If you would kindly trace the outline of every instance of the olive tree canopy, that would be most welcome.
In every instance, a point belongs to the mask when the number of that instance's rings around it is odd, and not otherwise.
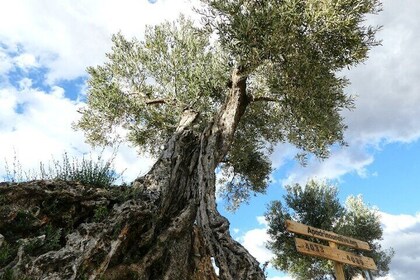
[[[88,140],[95,144],[109,144],[121,126],[128,131],[127,139],[145,151],[158,155],[161,148],[174,133],[184,111],[188,109],[200,113],[193,129],[199,132],[205,128],[221,108],[231,88],[231,75],[234,70],[246,83],[244,90],[247,106],[245,113],[238,122],[232,146],[221,160],[223,170],[233,178],[225,185],[228,196],[233,201],[246,199],[249,190],[261,191],[265,189],[271,166],[267,156],[270,146],[279,142],[288,141],[304,151],[323,158],[328,156],[328,147],[335,142],[343,144],[343,130],[345,126],[339,111],[353,106],[352,97],[343,93],[347,80],[336,73],[344,68],[355,65],[366,59],[369,48],[378,43],[374,39],[375,28],[362,26],[365,14],[378,12],[380,6],[378,1],[300,1],[296,0],[278,1],[220,1],[202,1],[207,6],[199,11],[203,14],[203,24],[197,26],[189,20],[182,17],[176,22],[147,27],[143,40],[127,39],[120,33],[113,36],[113,47],[104,66],[89,67],[88,105],[82,111],[82,118],[76,126],[85,132]]]

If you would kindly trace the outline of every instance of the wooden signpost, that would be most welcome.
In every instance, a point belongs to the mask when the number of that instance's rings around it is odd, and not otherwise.
[[[324,258],[362,268],[372,270],[376,270],[377,268],[372,258],[361,256],[348,252],[328,246],[326,246],[315,243],[298,238],[295,238],[296,246],[297,250],[302,253],[310,255]]]
[[[327,231],[309,226],[289,220],[286,220],[286,229],[291,232],[329,241],[329,246],[326,246],[298,238],[295,238],[296,247],[298,252],[309,255],[328,259],[334,261],[335,272],[337,280],[344,280],[343,264],[347,264],[365,269],[373,270],[377,270],[375,262],[370,258],[358,255],[338,249],[337,248],[337,244],[345,245],[346,246],[363,250],[370,250],[369,244],[363,241],[340,235],[333,232]]]

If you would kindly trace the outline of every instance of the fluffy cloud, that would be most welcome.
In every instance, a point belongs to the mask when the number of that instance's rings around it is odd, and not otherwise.
[[[0,76],[1,76],[9,72],[13,67],[13,62],[9,55],[7,53],[5,49],[0,46]]]
[[[285,185],[296,183],[304,184],[310,179],[316,178],[317,179],[336,179],[350,172],[356,173],[360,176],[363,177],[367,176],[366,166],[372,163],[374,159],[372,155],[371,155],[363,149],[363,145],[357,145],[355,143],[349,147],[344,147],[332,153],[330,157],[322,161],[314,159],[313,158],[306,167],[296,166],[284,180],[282,180],[282,184]]]
[[[384,232],[382,244],[386,248],[392,247],[395,251],[395,255],[391,262],[391,272],[387,279],[392,280],[417,279],[420,274],[420,246],[416,246],[420,243],[420,213],[413,215],[394,215],[385,213],[381,213],[381,218],[384,228]]]
[[[142,37],[145,24],[155,24],[165,20],[175,19],[181,12],[191,14],[191,1],[185,0],[174,1],[164,0],[151,4],[146,1],[130,0],[117,1],[113,0],[94,0],[90,1],[74,0],[53,1],[40,3],[28,0],[17,0],[4,3],[0,12],[0,40],[2,44],[14,49],[22,48],[33,57],[38,57],[41,64],[51,70],[48,74],[48,82],[52,83],[60,79],[72,79],[83,75],[87,66],[102,63],[105,57],[105,53],[110,47],[110,34],[121,31],[128,36]],[[28,62],[29,56],[20,58],[23,62]],[[0,72],[4,70],[8,65],[1,65]],[[0,59],[3,60],[1,50]]]
[[[391,142],[397,141],[408,142],[418,139],[420,135],[420,112],[418,108],[420,104],[420,83],[418,79],[420,72],[420,65],[414,62],[420,61],[420,53],[416,50],[420,49],[420,40],[417,35],[417,31],[420,27],[420,19],[417,15],[420,11],[420,3],[414,0],[397,1],[386,0],[384,4],[384,10],[380,15],[372,17],[371,22],[375,25],[382,25],[383,29],[377,34],[382,41],[382,46],[374,48],[366,64],[347,73],[352,82],[348,90],[359,95],[356,102],[356,110],[345,115],[349,126],[348,138],[362,139],[369,143],[382,141]]]
[[[246,232],[242,238],[242,242],[241,242],[246,249],[251,252],[254,257],[262,264],[268,261],[270,261],[273,256],[273,254],[266,248],[266,244],[269,237],[266,231],[266,228],[256,228],[258,229],[253,229]]]
[[[5,82],[9,79],[5,76],[12,71],[18,69],[21,71],[26,72],[30,69],[35,68],[39,66],[36,58],[34,55],[27,53],[21,53],[17,55],[15,54],[15,50],[11,49],[0,44],[0,81]]]
[[[31,68],[37,67],[38,65],[36,58],[34,55],[28,53],[24,53],[19,55],[14,59],[16,66],[24,70],[27,70]]]
[[[298,152],[298,149],[291,144],[287,143],[280,143],[275,146],[275,147],[273,152],[270,157],[270,159],[272,163],[273,168],[278,169],[284,167],[284,165],[295,157]]]
[[[244,233],[245,234],[238,239],[244,247],[262,264],[271,260],[274,256],[271,251],[266,248],[267,241],[269,240],[269,236],[267,233],[267,223],[264,218],[261,216],[256,218],[261,227],[259,228],[252,229]]]
[[[257,260],[260,264],[264,264],[272,259],[274,255],[270,250],[266,248],[267,243],[270,239],[270,238],[267,232],[267,222],[263,216],[256,217],[257,222],[258,220],[259,227],[246,231],[243,235],[238,238],[238,240]],[[267,280],[293,280],[287,276],[274,276],[280,274],[268,264],[266,271],[269,277],[268,276]]]

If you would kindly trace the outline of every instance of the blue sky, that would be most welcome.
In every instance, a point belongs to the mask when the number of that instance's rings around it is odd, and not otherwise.
[[[378,36],[382,41],[382,46],[374,49],[366,63],[341,74],[350,78],[352,84],[345,90],[350,94],[357,94],[356,109],[343,113],[348,129],[345,134],[349,147],[333,149],[331,157],[322,162],[313,158],[305,168],[294,162],[295,149],[287,144],[278,144],[271,158],[276,169],[272,175],[273,181],[266,195],[259,195],[233,213],[226,213],[231,222],[231,233],[241,242],[262,262],[271,258],[270,252],[263,247],[267,238],[263,216],[268,202],[274,199],[280,199],[284,192],[283,185],[298,182],[303,183],[310,178],[329,179],[340,188],[340,199],[344,202],[348,195],[362,194],[366,203],[379,208],[384,229],[383,247],[394,247],[396,254],[391,265],[391,274],[383,279],[416,279],[420,273],[420,211],[420,41],[418,34],[420,27],[420,2],[416,0],[384,0],[384,10],[380,15],[369,17],[367,22],[384,26]],[[0,12],[0,162],[5,159],[10,162],[16,153],[24,168],[30,169],[38,166],[39,161],[49,161],[53,157],[59,157],[64,151],[79,157],[91,151],[80,132],[73,132],[70,124],[79,117],[76,110],[84,105],[86,66],[104,63],[105,53],[110,47],[110,34],[120,31],[127,36],[142,37],[145,24],[156,24],[166,19],[173,20],[181,12],[191,15],[192,2],[177,0],[126,0],[122,1],[80,0],[43,1],[15,0],[2,5]],[[126,170],[124,174],[128,181],[147,171],[153,160],[146,155],[138,156],[136,150],[127,144],[122,144],[115,161],[115,166],[118,171]],[[270,269],[269,280],[287,280],[288,276]],[[0,178],[5,175],[4,165],[0,164]],[[113,150],[107,149],[104,156],[111,155]]]

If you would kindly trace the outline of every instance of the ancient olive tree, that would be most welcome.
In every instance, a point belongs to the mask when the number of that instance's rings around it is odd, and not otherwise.
[[[373,274],[383,276],[388,273],[390,261],[393,255],[393,249],[383,250],[379,242],[382,238],[382,230],[378,210],[367,206],[363,201],[361,196],[349,196],[344,206],[339,203],[338,192],[335,187],[310,180],[304,187],[297,184],[286,187],[287,193],[284,197],[285,206],[279,201],[272,202],[266,215],[269,225],[268,232],[272,239],[268,247],[276,254],[272,262],[276,268],[286,271],[298,279],[315,279],[322,280],[331,279],[334,274],[333,263],[327,260],[304,256],[296,251],[293,233],[286,232],[285,223],[286,219],[291,219],[301,223],[365,241],[369,243],[371,251],[363,251],[349,248],[345,250],[373,258],[378,268]],[[364,275],[363,271],[357,267],[345,266],[345,279],[350,279],[359,274]]]
[[[143,260],[136,265],[134,271],[145,279],[211,279],[216,277],[209,262],[212,257],[219,270],[219,279],[263,279],[264,275],[257,262],[242,246],[230,237],[228,221],[218,213],[215,201],[215,171],[217,167],[231,177],[222,191],[234,207],[248,198],[250,193],[264,191],[271,168],[268,156],[273,144],[288,141],[302,150],[322,158],[327,157],[330,144],[343,143],[344,124],[339,111],[352,106],[352,99],[342,92],[348,80],[337,75],[339,70],[361,63],[367,56],[368,49],[378,43],[373,39],[376,28],[362,25],[365,15],[379,11],[380,3],[376,0],[328,0],[324,1],[278,0],[202,0],[203,7],[196,11],[202,15],[202,23],[196,24],[182,17],[177,21],[147,28],[143,40],[126,39],[120,33],[112,37],[113,46],[105,64],[87,69],[90,75],[87,102],[77,127],[85,132],[87,139],[93,144],[110,144],[119,131],[124,131],[128,140],[143,150],[159,157],[149,173],[136,181],[133,185],[157,193],[157,214],[148,236],[154,241],[141,249]],[[192,247],[201,248],[198,254]]]

